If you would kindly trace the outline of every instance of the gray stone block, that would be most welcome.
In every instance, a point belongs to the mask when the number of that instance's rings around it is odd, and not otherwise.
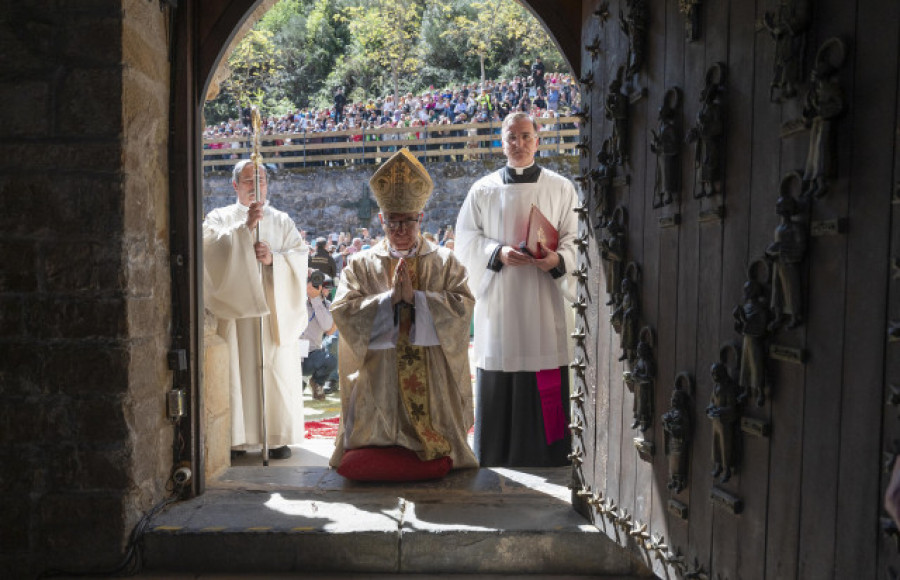
[[[411,483],[363,483],[346,480],[331,469],[304,467],[244,467],[228,469],[205,495],[176,505],[155,517],[144,539],[145,568],[161,572],[227,572],[231,573],[344,572],[423,574],[522,574],[633,575],[644,570],[638,562],[573,510],[568,498],[569,468],[516,470],[506,469],[459,470],[440,480]]]

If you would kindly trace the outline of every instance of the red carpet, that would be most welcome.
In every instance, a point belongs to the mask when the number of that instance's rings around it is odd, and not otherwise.
[[[304,436],[308,439],[319,438],[332,438],[336,437],[338,431],[339,417],[334,417],[317,421],[305,421],[306,435]]]
[[[339,417],[334,417],[315,421],[305,421],[305,427],[306,431],[305,438],[310,439],[332,439],[336,437],[338,431]],[[473,343],[470,341],[469,348],[470,361],[472,359],[473,347]],[[338,400],[336,409],[328,409],[329,412],[339,412],[339,400]],[[470,374],[474,386],[475,373]],[[469,430],[468,434],[471,435],[474,431],[474,427]],[[310,399],[307,404],[311,403],[316,405],[316,402]]]
[[[305,425],[306,431],[305,438],[309,439],[318,438],[332,438],[336,437],[338,431],[339,417],[324,419],[320,421],[306,421]],[[467,431],[469,435],[474,434],[474,426]]]

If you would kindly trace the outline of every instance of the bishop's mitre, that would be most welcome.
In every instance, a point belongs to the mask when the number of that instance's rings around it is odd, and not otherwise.
[[[385,162],[381,166],[370,179],[369,184],[374,194],[382,213],[417,213],[422,211],[433,190],[433,182],[425,168],[407,148],[402,148]]]

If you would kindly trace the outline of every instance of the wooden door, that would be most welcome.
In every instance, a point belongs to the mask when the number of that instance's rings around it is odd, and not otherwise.
[[[582,96],[588,112],[581,134],[590,151],[582,160],[582,230],[588,237],[579,261],[580,297],[576,357],[587,364],[576,372],[573,406],[576,460],[573,469],[573,504],[603,531],[663,576],[726,578],[890,578],[899,570],[895,529],[883,519],[882,498],[887,481],[881,454],[900,452],[898,415],[900,356],[889,331],[900,327],[895,256],[900,241],[892,214],[898,206],[898,26],[900,7],[894,2],[723,1],[694,3],[701,26],[696,40],[686,38],[686,2],[609,1],[583,3],[581,37]],[[636,327],[652,340],[652,421],[647,429],[633,428],[635,395],[629,390],[624,374],[634,372],[639,359],[621,361],[623,336],[613,325],[619,305],[608,293],[603,253],[611,235],[608,228],[595,229],[599,169],[602,144],[623,129],[604,108],[612,91],[629,92],[626,162],[616,167],[609,206],[622,208],[628,262],[639,270]],[[660,109],[670,88],[683,96],[674,118],[680,123],[680,192],[671,204],[654,208],[658,161],[652,131],[660,131]],[[666,437],[661,416],[670,410],[676,382],[687,399],[691,428],[684,490],[671,489],[674,439]],[[709,102],[702,95],[710,75],[722,82],[719,103],[724,120],[721,140],[703,148],[685,140],[692,128],[708,129]],[[777,325],[752,341],[752,326],[736,329],[735,308],[744,314],[773,309],[796,314],[796,326]],[[610,88],[618,71],[642,54],[643,63],[622,89]],[[778,42],[766,25],[790,20],[802,35]],[[749,361],[761,361],[765,400],[757,404]],[[720,404],[730,382],[747,398],[734,406]],[[707,415],[709,405],[734,412],[736,421],[714,421]],[[717,460],[734,465],[728,481],[712,475]],[[840,96],[839,113],[832,116],[819,101]],[[710,153],[715,154],[722,174],[706,173]],[[694,197],[698,182],[712,184],[712,195]],[[724,456],[713,451],[717,440],[731,442]],[[728,376],[711,375],[712,364],[723,363]],[[818,58],[820,85],[811,77]],[[817,175],[828,189],[816,191]],[[798,248],[800,258],[781,248]],[[759,288],[759,299],[744,299]]]

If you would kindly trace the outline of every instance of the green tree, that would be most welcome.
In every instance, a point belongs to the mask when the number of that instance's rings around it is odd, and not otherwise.
[[[267,11],[258,24],[259,28],[264,28],[270,30],[276,34],[285,27],[299,15],[307,14],[314,0],[280,0]]]
[[[316,93],[322,91],[328,77],[335,68],[350,41],[346,26],[334,20],[333,15],[340,7],[339,0],[281,0],[262,19],[259,26],[271,30],[275,35],[274,42],[280,47],[281,53],[279,60],[281,66],[276,80],[279,95],[301,107],[308,106]]]
[[[263,105],[263,98],[271,86],[272,79],[282,66],[277,63],[282,51],[272,42],[273,36],[272,31],[252,29],[238,44],[228,59],[228,65],[232,74],[222,82],[222,90],[228,93],[239,106]]]
[[[525,71],[533,56],[541,55],[551,70],[562,68],[563,63],[551,39],[534,16],[518,3],[512,0],[457,0],[441,5],[442,20],[433,25],[442,29],[439,35],[442,42],[467,57],[476,59],[482,84],[489,77],[495,77],[502,72],[506,75]]]
[[[486,78],[485,67],[485,60],[499,45],[501,40],[505,35],[505,25],[504,18],[508,16],[507,12],[510,4],[504,0],[476,0],[470,3],[471,10],[463,12],[457,12],[451,16],[452,26],[442,33],[443,37],[454,40],[454,44],[465,46],[467,55],[476,56],[479,60],[481,85],[485,83]],[[451,8],[447,7],[448,16],[451,14]],[[503,14],[499,14],[501,9],[505,10]]]
[[[537,19],[524,7],[516,3],[519,14],[515,26],[510,28],[510,37],[519,46],[518,54],[525,57],[525,62],[530,65],[534,57],[541,56],[548,71],[565,71],[567,67],[565,60],[550,36]]]
[[[266,115],[308,106],[330,106],[335,87],[342,86],[349,99],[420,91],[431,85],[442,87],[526,74],[534,56],[541,55],[549,71],[564,70],[566,63],[535,17],[514,0],[280,0],[262,18],[229,58],[233,76],[222,84],[218,97],[206,105],[206,118],[215,122],[238,116],[235,112],[252,100]]]
[[[390,69],[394,96],[399,97],[399,84],[401,75],[414,74],[422,65],[418,49],[423,13],[427,0],[373,0],[356,5],[348,6],[335,18],[346,23],[354,41],[362,50],[365,56],[381,66]]]

